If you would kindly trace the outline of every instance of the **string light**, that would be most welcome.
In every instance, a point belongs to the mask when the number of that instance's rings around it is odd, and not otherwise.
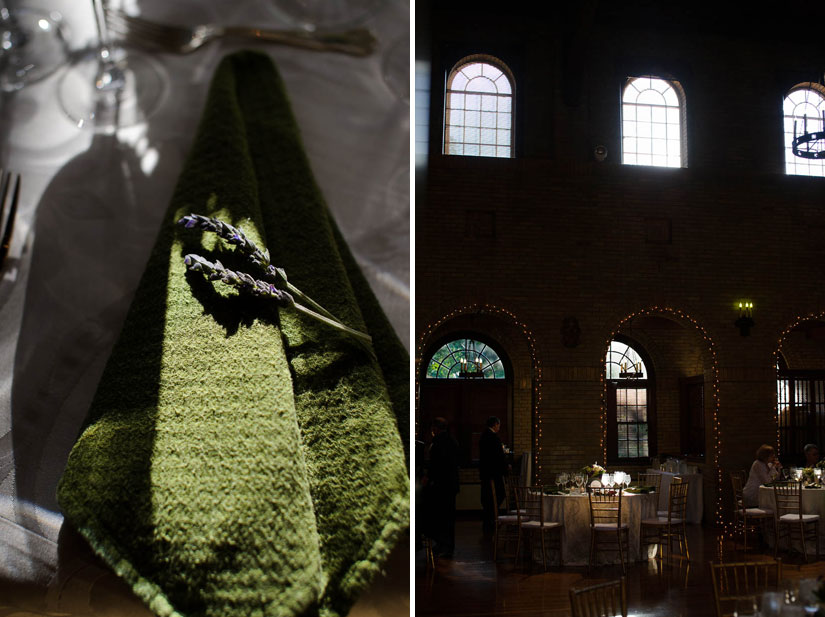
[[[721,431],[719,425],[719,374],[717,356],[714,342],[697,320],[680,309],[676,309],[669,307],[652,306],[629,314],[619,322],[617,328],[611,332],[606,342],[603,357],[607,356],[611,342],[623,325],[640,316],[648,316],[654,314],[668,314],[683,322],[689,322],[699,333],[708,346],[712,365],[712,376],[711,391],[713,404],[712,409],[712,432],[714,444],[713,462],[716,470],[717,480],[717,494],[715,514],[717,524],[723,526],[722,513],[722,470],[719,463],[722,449]],[[601,403],[601,416],[602,430],[600,443],[605,464],[607,460],[607,434],[608,422],[606,365],[603,361],[600,379],[602,388]]]
[[[541,446],[542,442],[541,401],[541,391],[542,373],[541,364],[536,351],[535,339],[530,328],[508,309],[494,305],[473,303],[455,309],[427,326],[419,337],[415,362],[415,390],[416,432],[418,432],[418,414],[420,402],[420,379],[424,348],[433,332],[446,322],[463,315],[478,313],[491,314],[505,317],[522,331],[527,341],[531,357],[533,378],[532,383],[532,392],[533,402],[532,409],[534,444],[534,464],[536,483],[542,485]]]

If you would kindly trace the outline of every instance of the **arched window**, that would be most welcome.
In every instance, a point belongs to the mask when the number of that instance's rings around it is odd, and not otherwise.
[[[445,102],[444,145],[443,150],[444,154],[494,157],[512,157],[513,147],[513,105],[514,83],[511,72],[502,62],[489,56],[475,55],[461,60],[449,74],[446,87]]]
[[[498,353],[491,347],[485,343],[470,338],[461,338],[450,341],[436,350],[429,361],[425,377],[442,379],[463,378],[506,379],[505,370]]]
[[[639,351],[624,342],[613,340],[610,345],[606,358],[605,373],[608,386],[608,458],[612,460],[625,459],[646,459],[655,453],[655,433],[652,429],[653,419],[652,380],[648,372],[648,368]]]
[[[820,84],[804,83],[794,87],[785,98],[783,103],[784,125],[785,163],[786,173],[790,175],[825,176],[825,159],[811,159],[795,156],[792,150],[792,142],[795,136],[805,133],[811,133],[825,130],[825,91]]]
[[[686,160],[686,152],[684,136],[684,95],[680,84],[675,81],[669,81],[650,76],[629,78],[624,89],[622,99],[622,160],[623,164],[674,167],[684,167]]]

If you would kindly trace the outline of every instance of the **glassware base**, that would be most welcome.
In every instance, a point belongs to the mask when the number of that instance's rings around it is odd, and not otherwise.
[[[0,12],[0,90],[8,92],[18,90],[51,74],[67,60],[67,46],[61,30],[59,14],[52,15],[28,9],[20,8],[8,11],[4,9]]]
[[[63,111],[76,126],[100,132],[112,133],[118,129],[142,124],[158,109],[168,90],[166,74],[161,66],[147,55],[131,49],[112,49],[113,71],[101,73],[101,65],[97,51],[84,56],[70,66],[61,79],[58,88],[58,97]]]

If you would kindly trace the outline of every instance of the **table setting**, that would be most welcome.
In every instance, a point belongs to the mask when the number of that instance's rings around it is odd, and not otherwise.
[[[0,465],[0,589],[28,590],[4,602],[20,609],[85,614],[105,598],[139,615],[267,614],[358,614],[359,598],[370,597],[394,551],[405,543],[408,523],[409,217],[409,65],[398,62],[409,39],[409,4],[394,1],[321,4],[280,2],[219,5],[188,0],[172,2],[38,2],[6,6],[2,16],[8,30],[33,24],[37,35],[16,30],[3,83],[0,163],[8,174],[8,201],[14,223],[0,281]],[[190,28],[212,25],[208,39],[187,50],[143,43],[156,24]],[[404,574],[392,606],[403,612],[407,584]],[[260,35],[244,39],[250,26]],[[28,46],[39,52],[25,60]]]
[[[656,555],[657,545],[647,545],[640,550],[640,539],[641,521],[648,518],[655,518],[658,497],[652,487],[632,485],[630,475],[620,471],[609,473],[601,466],[589,466],[577,472],[562,472],[557,475],[556,484],[543,487],[543,515],[545,520],[563,524],[563,563],[570,565],[586,565],[589,559],[590,543],[590,508],[587,486],[603,486],[622,490],[622,522],[629,524],[629,561],[642,561]],[[619,563],[619,554],[607,556],[600,553],[597,557],[597,563]]]

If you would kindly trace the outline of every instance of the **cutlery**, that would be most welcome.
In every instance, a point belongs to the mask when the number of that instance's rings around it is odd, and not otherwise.
[[[3,230],[0,234],[0,266],[1,268],[9,252],[14,226],[19,198],[20,180],[20,175],[9,172],[1,169],[2,181],[0,184],[0,230]],[[9,191],[13,181],[14,186],[12,192],[10,202],[9,199]]]
[[[163,51],[186,54],[194,51],[212,40],[224,37],[244,38],[287,45],[319,51],[332,51],[357,56],[367,56],[374,51],[377,41],[369,30],[361,28],[342,31],[270,30],[252,27],[234,26],[221,26],[214,24],[204,24],[193,26],[162,24],[124,13],[120,10],[106,8],[106,22],[112,32],[122,37],[125,42],[137,45],[154,47]]]

